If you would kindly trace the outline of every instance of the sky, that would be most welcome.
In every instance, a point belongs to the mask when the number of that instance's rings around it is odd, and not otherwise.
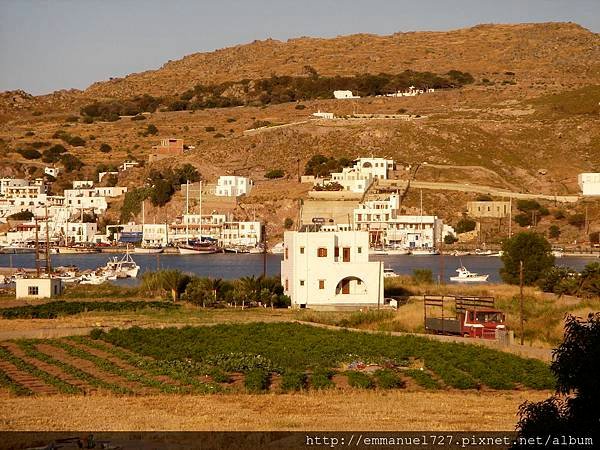
[[[484,23],[503,23],[569,21],[578,23],[596,33],[600,32],[600,0],[358,0],[354,1],[330,0],[28,0],[0,0],[0,91],[21,89],[36,95],[69,88],[84,89],[94,82],[156,68],[168,61],[178,59],[191,53],[208,51],[270,37],[281,40],[303,36],[330,37],[355,33],[391,34],[395,32],[427,30],[449,30]]]

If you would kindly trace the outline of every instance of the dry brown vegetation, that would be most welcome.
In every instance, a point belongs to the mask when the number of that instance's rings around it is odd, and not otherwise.
[[[497,393],[483,392],[456,393],[452,392],[367,392],[349,389],[345,391],[295,394],[178,396],[114,397],[97,395],[90,397],[56,396],[50,398],[1,398],[0,430],[110,430],[194,430],[330,430],[334,431],[363,429],[374,430],[458,430],[463,431],[514,430],[518,406],[526,400],[537,401],[547,397],[548,393],[523,391]]]

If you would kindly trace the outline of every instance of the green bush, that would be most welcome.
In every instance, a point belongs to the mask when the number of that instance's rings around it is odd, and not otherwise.
[[[459,234],[472,231],[475,230],[476,226],[476,222],[474,220],[466,218],[461,218],[463,219],[460,219],[455,228],[456,233]]]
[[[579,228],[581,228],[585,225],[586,221],[586,217],[584,214],[580,213],[577,213],[570,215],[567,220],[570,225],[575,226]]]
[[[275,179],[284,177],[285,174],[283,170],[281,169],[272,169],[265,173],[265,178],[270,179]]]
[[[258,369],[254,369],[249,371],[245,374],[244,385],[247,391],[254,393],[259,393],[264,392],[268,389],[270,380],[270,374],[263,370]]]
[[[335,385],[331,379],[334,374],[333,370],[318,368],[314,370],[310,379],[310,384],[313,389],[329,389]]]
[[[284,228],[287,230],[291,229],[294,223],[293,219],[292,219],[288,217],[284,221]]]
[[[226,372],[221,369],[217,367],[215,367],[210,369],[207,373],[212,379],[214,382],[219,383],[231,383],[232,379]]]
[[[60,161],[64,166],[66,171],[69,172],[75,171],[80,169],[85,165],[80,159],[73,155],[68,153],[64,153],[66,154],[61,155]]]
[[[40,152],[32,148],[24,148],[20,149],[17,149],[16,152],[20,154],[24,158],[29,160],[38,159],[42,156]]]
[[[292,371],[283,372],[282,379],[281,389],[286,392],[292,391],[296,391],[305,390],[307,386],[307,377],[305,373]]]
[[[154,135],[158,134],[159,131],[157,127],[153,124],[148,124],[148,125],[144,134],[147,136],[150,135]]]
[[[109,153],[112,151],[112,147],[108,144],[106,143],[102,143],[99,148],[99,151],[103,153]]]
[[[431,270],[429,269],[414,269],[413,271],[413,275],[412,277],[414,282],[418,284],[429,284],[433,283],[433,274]]]
[[[101,339],[101,338],[104,333],[104,331],[100,328],[94,328],[90,333],[90,338],[96,340]]]
[[[390,389],[401,388],[405,387],[405,382],[393,371],[389,369],[380,369],[375,372],[374,375],[377,381],[377,386],[382,389]]]
[[[426,389],[439,389],[440,387],[437,381],[431,377],[429,373],[423,370],[413,369],[409,369],[404,372],[404,374],[410,377],[420,386]]]
[[[548,233],[549,237],[553,239],[557,239],[561,234],[560,228],[556,225],[551,225],[549,228]]]
[[[525,213],[521,213],[514,216],[514,220],[518,225],[522,227],[526,227],[532,225],[532,219],[530,214]]]
[[[212,132],[216,131],[215,127],[211,126],[206,126],[205,129],[206,132]]]
[[[351,387],[363,389],[371,389],[375,387],[373,380],[370,376],[364,373],[355,371],[346,372],[348,382]]]

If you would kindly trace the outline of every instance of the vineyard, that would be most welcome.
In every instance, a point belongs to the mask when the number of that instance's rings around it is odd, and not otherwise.
[[[284,323],[270,324],[255,324],[156,329],[131,328],[126,330],[114,329],[107,333],[95,329],[91,335],[57,339],[8,341],[0,344],[0,388],[15,395],[30,395],[111,393],[120,395],[197,394],[223,392],[282,392],[350,387],[361,389],[401,389],[424,390],[447,389],[552,389],[555,383],[545,363],[473,345],[442,343],[412,336],[399,337],[320,329],[298,324]]]

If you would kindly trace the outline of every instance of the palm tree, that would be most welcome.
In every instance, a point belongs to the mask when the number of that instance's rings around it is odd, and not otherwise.
[[[239,279],[239,283],[242,294],[242,310],[245,305],[245,299],[256,299],[260,290],[260,277],[258,280],[254,275],[250,276],[251,277],[246,276]]]
[[[173,269],[167,269],[159,272],[159,277],[162,288],[166,290],[171,292],[171,295],[174,302],[178,301],[180,293],[184,291],[186,286],[190,281],[190,277],[179,270]]]
[[[216,304],[218,300],[217,295],[221,290],[224,284],[222,278],[203,278],[202,283],[203,288],[207,290],[212,292],[214,301]],[[203,307],[205,307],[204,298],[203,300]]]

